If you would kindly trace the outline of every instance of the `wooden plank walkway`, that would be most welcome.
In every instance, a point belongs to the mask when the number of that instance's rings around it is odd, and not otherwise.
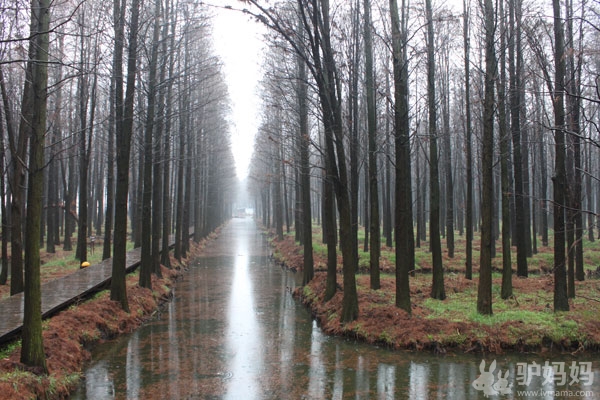
[[[112,257],[99,263],[77,271],[63,277],[45,283],[41,285],[42,297],[42,317],[46,318],[108,285],[112,274]],[[22,329],[24,303],[23,292],[0,300],[0,344],[13,339]],[[133,271],[140,265],[141,249],[137,248],[128,252],[126,256],[126,268],[127,272]],[[169,246],[174,247],[174,240],[170,236]],[[192,229],[189,236],[193,235]]]

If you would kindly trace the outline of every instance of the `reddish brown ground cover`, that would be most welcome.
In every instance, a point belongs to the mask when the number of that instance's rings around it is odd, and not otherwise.
[[[124,312],[118,303],[110,300],[110,291],[104,291],[89,300],[73,306],[44,321],[43,338],[49,375],[42,375],[20,363],[20,347],[18,343],[0,362],[0,397],[4,399],[60,399],[67,398],[70,392],[77,387],[81,373],[86,363],[90,358],[90,347],[103,341],[133,331],[146,321],[152,318],[156,310],[170,298],[170,288],[175,280],[182,274],[189,261],[199,256],[207,241],[196,244],[191,242],[191,250],[186,259],[179,263],[172,257],[172,270],[162,266],[162,278],[152,277],[152,290],[139,287],[137,274],[130,274],[127,278],[127,288],[130,312]],[[215,238],[214,233],[208,240]]]
[[[600,347],[600,321],[588,317],[587,312],[598,313],[594,305],[579,303],[573,305],[568,321],[575,321],[579,332],[571,331],[562,336],[546,327],[537,327],[527,320],[517,318],[502,322],[484,323],[467,319],[460,321],[454,319],[450,313],[448,317],[434,315],[426,304],[429,299],[429,277],[414,278],[411,286],[412,316],[393,305],[394,298],[395,280],[389,277],[382,278],[382,289],[375,291],[368,288],[368,276],[357,276],[360,312],[357,320],[343,325],[339,318],[342,308],[343,293],[340,289],[328,303],[323,301],[327,273],[319,272],[307,287],[296,289],[295,294],[309,309],[326,334],[348,337],[373,344],[386,346],[394,349],[425,350],[441,353],[449,351],[501,353],[505,351],[524,351],[533,352],[560,351],[564,352],[597,351]],[[454,283],[447,282],[446,289],[456,293],[476,286],[476,282],[457,278]],[[517,286],[532,292],[537,287],[547,287],[550,279],[519,280]],[[527,302],[513,305],[521,311],[551,314],[550,310],[538,303],[532,304]],[[456,300],[450,297],[442,303],[449,304]],[[342,282],[342,277],[338,275],[338,282]],[[573,341],[573,336],[580,337]]]
[[[494,317],[483,317],[476,314],[477,279],[469,280],[464,278],[464,261],[457,257],[451,260],[444,253],[446,300],[440,302],[429,298],[431,279],[429,262],[422,257],[415,276],[411,277],[411,290],[412,314],[395,307],[395,281],[393,263],[385,257],[381,258],[382,288],[376,291],[369,289],[369,276],[362,274],[357,276],[360,313],[357,320],[347,324],[340,322],[343,293],[340,289],[328,303],[323,301],[326,280],[325,259],[315,251],[315,266],[317,270],[314,280],[305,287],[296,289],[295,294],[310,310],[324,331],[329,334],[349,337],[370,343],[398,349],[425,350],[444,353],[448,351],[500,353],[506,351],[561,351],[565,352],[598,351],[600,347],[600,322],[597,317],[600,304],[600,280],[592,279],[576,283],[577,297],[571,301],[571,312],[553,314],[553,276],[546,272],[547,262],[532,263],[531,271],[536,272],[526,279],[513,277],[514,296],[506,300],[499,299],[500,277],[494,278]],[[293,269],[302,269],[302,256],[300,248],[289,235],[283,241],[271,240],[275,255],[279,262]],[[342,283],[341,259],[338,259],[338,283]],[[501,259],[497,258],[494,262],[499,268]],[[542,249],[547,256],[550,250]],[[391,249],[383,248],[390,254]]]

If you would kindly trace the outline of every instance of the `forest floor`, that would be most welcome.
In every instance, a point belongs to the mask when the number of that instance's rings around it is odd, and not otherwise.
[[[197,244],[190,240],[190,251],[187,258],[179,262],[171,256],[172,269],[162,266],[162,278],[152,275],[152,290],[143,288],[138,285],[139,269],[127,275],[127,291],[130,313],[123,311],[118,303],[110,300],[110,290],[104,290],[97,293],[90,298],[67,309],[43,321],[43,339],[49,375],[45,375],[20,363],[21,339],[3,345],[0,350],[0,397],[7,399],[59,399],[68,398],[69,394],[78,386],[83,369],[90,358],[90,349],[103,341],[131,332],[155,316],[158,309],[170,299],[172,285],[187,267],[189,261],[201,256],[203,247],[218,235],[218,230]],[[61,251],[54,255],[41,255],[47,261],[41,268],[42,282],[61,277],[79,268],[79,262],[73,259],[73,252],[65,252]],[[1,285],[1,293],[5,293],[10,285]]]
[[[343,293],[340,289],[328,303],[324,301],[326,277],[326,248],[321,243],[319,230],[315,229],[313,238],[316,275],[307,286],[296,289],[295,294],[310,310],[325,333],[347,337],[395,349],[425,350],[440,353],[449,351],[501,353],[507,351],[547,352],[551,351],[576,353],[586,351],[600,351],[600,283],[597,268],[600,263],[600,245],[599,241],[583,243],[587,277],[585,281],[576,283],[576,297],[570,300],[570,312],[553,313],[553,277],[551,273],[553,255],[551,247],[538,247],[538,253],[529,259],[529,278],[518,278],[513,274],[513,296],[506,300],[500,298],[501,276],[501,253],[494,259],[493,288],[493,316],[480,316],[476,310],[479,250],[478,237],[473,243],[473,280],[465,279],[464,237],[456,237],[456,257],[449,258],[444,248],[444,266],[446,299],[442,301],[430,298],[431,274],[430,255],[426,241],[416,252],[416,271],[410,279],[412,314],[395,307],[395,254],[392,248],[383,247],[381,261],[381,290],[370,290],[368,269],[369,252],[360,251],[361,273],[357,274],[357,285],[359,300],[359,316],[356,321],[344,324],[340,321]],[[287,267],[302,270],[302,249],[294,240],[293,232],[286,234],[283,241],[276,240],[271,232],[274,257]],[[338,289],[343,282],[341,272],[341,256],[338,256]]]

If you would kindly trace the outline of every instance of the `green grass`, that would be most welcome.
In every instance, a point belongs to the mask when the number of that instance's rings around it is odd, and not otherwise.
[[[73,251],[68,252],[67,251],[63,257],[54,258],[42,264],[41,267],[44,271],[50,273],[56,270],[75,270],[79,269],[80,263],[75,257],[75,251],[76,243],[73,243]],[[90,248],[88,245],[88,254],[87,261],[93,265],[102,261],[102,245],[98,243],[95,247],[94,253],[92,253]],[[127,251],[133,250],[134,246],[134,242],[128,241],[126,248]],[[51,253],[47,253],[45,254],[51,255]]]
[[[527,310],[519,309],[514,300],[502,300],[499,295],[499,288],[494,287],[493,314],[489,316],[479,314],[476,309],[476,288],[470,288],[462,292],[449,295],[445,302],[428,298],[424,301],[423,306],[430,312],[427,318],[432,319],[440,318],[455,322],[469,321],[484,326],[500,326],[507,322],[512,322],[508,328],[510,333],[517,339],[530,333],[535,333],[532,344],[537,344],[544,336],[555,342],[559,342],[564,339],[581,341],[585,336],[578,328],[578,323],[569,318],[570,313],[554,313],[551,309],[537,310]],[[517,294],[520,303],[529,302],[542,307],[552,301],[551,295],[543,291],[538,291],[537,293]],[[588,317],[593,318],[593,312]]]
[[[314,253],[322,256],[325,257],[327,256],[327,249],[326,245],[322,243],[319,239],[315,240],[313,238],[313,251]]]
[[[55,396],[58,391],[58,387],[69,387],[73,388],[77,386],[80,381],[81,377],[78,373],[73,373],[62,376],[58,379],[53,376],[49,376],[49,384],[46,390],[47,395],[50,397]]]
[[[19,386],[18,382],[31,378],[41,381],[41,377],[35,376],[32,372],[26,371],[19,369],[14,369],[13,371],[7,372],[0,374],[0,382],[4,382],[11,383],[17,392]]]
[[[303,288],[303,295],[307,300],[312,301],[310,302],[316,301],[316,295],[309,286],[310,285],[305,285]]]
[[[16,348],[20,348],[21,346],[21,339],[19,339],[2,346],[1,350],[0,348],[0,359],[4,359],[8,357]]]

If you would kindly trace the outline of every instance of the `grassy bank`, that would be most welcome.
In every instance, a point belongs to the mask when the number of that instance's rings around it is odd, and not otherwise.
[[[358,320],[344,325],[340,321],[343,294],[341,290],[328,302],[322,301],[325,290],[325,258],[324,247],[318,243],[315,247],[315,264],[317,271],[315,278],[309,285],[297,289],[295,294],[311,311],[326,333],[354,338],[366,342],[398,349],[425,350],[443,353],[448,351],[477,352],[531,351],[540,352],[552,351],[571,352],[600,351],[600,322],[597,317],[600,307],[600,281],[593,274],[600,256],[597,243],[588,243],[585,252],[586,266],[590,279],[576,283],[576,298],[570,300],[571,312],[553,313],[553,276],[547,271],[552,263],[550,248],[542,248],[530,261],[530,277],[525,279],[513,276],[514,296],[506,300],[500,298],[501,275],[494,271],[493,288],[493,316],[481,316],[476,311],[478,258],[474,258],[474,280],[464,279],[464,256],[459,252],[464,243],[458,240],[456,257],[451,259],[444,255],[445,282],[447,299],[443,301],[431,299],[429,295],[431,283],[430,265],[426,242],[417,252],[416,274],[411,279],[412,315],[395,307],[395,285],[393,249],[383,248],[381,264],[382,276],[382,289],[373,291],[369,287],[369,276],[362,274],[357,275],[360,314]],[[271,240],[277,260],[293,268],[301,269],[301,249],[294,241],[292,235],[286,235],[283,241]],[[361,265],[368,264],[368,252],[360,251]],[[499,256],[493,263],[499,268],[502,260]],[[341,259],[338,259],[338,271],[341,272]],[[339,273],[338,283],[342,284],[342,277]],[[314,242],[320,241],[317,235]]]

